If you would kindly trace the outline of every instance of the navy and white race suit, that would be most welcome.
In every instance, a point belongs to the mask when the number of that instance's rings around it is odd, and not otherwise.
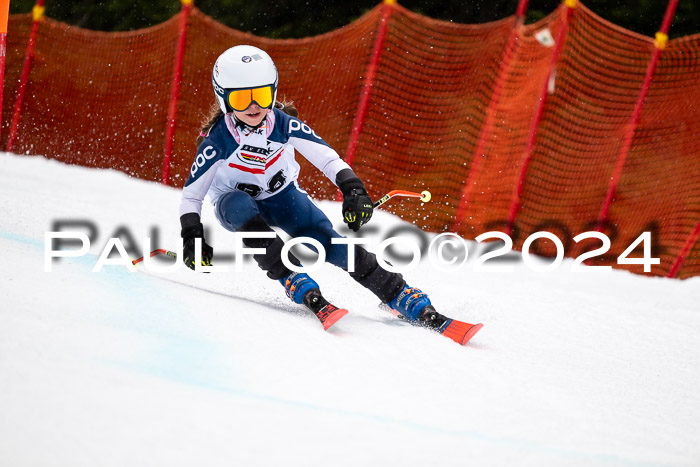
[[[300,168],[295,159],[295,149],[335,183],[338,172],[349,167],[332,148],[307,125],[298,119],[290,116],[276,108],[269,112],[263,124],[258,128],[252,131],[234,121],[232,114],[227,114],[215,123],[199,147],[187,181],[183,189],[180,215],[191,213],[201,214],[202,202],[207,193],[214,207],[224,194],[234,191],[243,191],[256,200],[263,200],[273,196],[297,180]]]
[[[331,147],[303,122],[275,108],[268,112],[262,125],[253,130],[235,121],[232,114],[227,114],[213,125],[199,147],[187,181],[183,189],[180,216],[191,213],[201,215],[202,201],[208,193],[217,218],[228,231],[235,231],[259,213],[270,226],[279,227],[292,237],[308,236],[320,241],[326,250],[328,262],[347,269],[347,246],[331,244],[331,238],[340,237],[326,216],[297,184],[300,167],[295,158],[295,149],[335,183],[338,172],[350,168]]]

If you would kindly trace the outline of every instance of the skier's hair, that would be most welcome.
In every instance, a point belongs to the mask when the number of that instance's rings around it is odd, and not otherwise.
[[[211,108],[208,116],[204,123],[196,140],[197,149],[211,128],[224,114],[218,103],[214,103]],[[299,113],[293,102],[294,101],[288,101],[283,99],[283,101],[276,101],[274,107],[279,109],[291,116],[298,118]]]

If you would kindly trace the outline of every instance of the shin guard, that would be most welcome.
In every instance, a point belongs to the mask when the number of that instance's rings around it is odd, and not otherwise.
[[[355,271],[350,276],[377,296],[383,303],[387,303],[396,297],[404,288],[405,282],[401,274],[387,271],[380,266],[376,260],[376,256],[358,245],[355,251],[356,260],[355,263]]]
[[[250,248],[264,248],[266,253],[252,255],[260,268],[267,272],[268,277],[275,280],[279,280],[289,276],[292,272],[282,261],[281,253],[284,243],[278,235],[273,238],[245,238],[243,241],[244,245]],[[274,232],[260,215],[258,214],[243,225],[239,230],[242,232]],[[297,266],[301,265],[300,261],[291,253],[289,255],[289,262]]]

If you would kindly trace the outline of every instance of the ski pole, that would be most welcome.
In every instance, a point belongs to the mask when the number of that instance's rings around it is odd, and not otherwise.
[[[419,193],[409,191],[401,190],[392,190],[377,201],[373,205],[374,208],[377,208],[385,203],[393,197],[398,196],[411,197],[416,198],[420,198],[422,202],[426,203],[431,200],[431,193],[426,190]]]
[[[153,257],[159,254],[161,254],[169,256],[173,258],[177,258],[177,254],[175,252],[163,249],[157,249],[150,252],[149,257]],[[145,257],[142,257],[135,260],[132,260],[132,264],[136,265],[138,263],[143,261]]]

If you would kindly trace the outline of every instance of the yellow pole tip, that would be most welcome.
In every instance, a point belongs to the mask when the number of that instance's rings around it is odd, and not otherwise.
[[[384,0],[383,3],[387,5],[395,5],[397,2],[397,0]]]
[[[662,32],[657,32],[655,36],[655,46],[660,49],[662,50],[666,47],[668,40],[668,35]]]
[[[425,202],[429,202],[431,199],[431,193],[428,191],[426,190],[421,192],[421,201],[425,203]]]
[[[33,21],[41,21],[43,18],[45,10],[45,6],[35,5],[32,10],[32,13]]]

